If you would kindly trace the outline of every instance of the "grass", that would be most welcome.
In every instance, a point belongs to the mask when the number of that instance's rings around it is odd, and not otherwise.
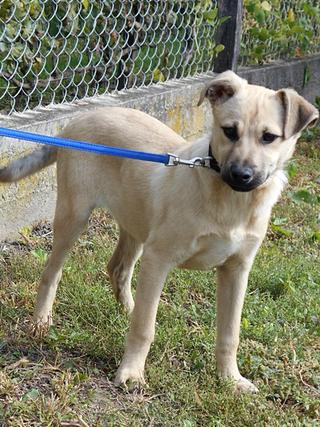
[[[0,255],[0,412],[0,425],[9,427],[58,426],[184,426],[317,426],[320,420],[320,324],[319,215],[320,155],[319,132],[313,132],[301,144],[290,169],[291,183],[274,211],[268,234],[254,264],[243,314],[239,360],[242,373],[255,382],[260,391],[256,396],[234,395],[230,385],[217,381],[214,358],[215,336],[215,287],[212,272],[204,273],[175,270],[168,278],[159,310],[156,337],[147,361],[146,375],[148,386],[143,389],[122,390],[114,387],[112,381],[122,353],[129,320],[114,300],[106,271],[106,264],[116,243],[117,231],[114,222],[104,212],[97,212],[91,220],[88,229],[75,247],[66,265],[55,308],[55,325],[43,341],[30,339],[27,326],[33,309],[37,283],[47,254],[50,250],[52,234],[47,223],[21,230],[19,241],[3,243]],[[310,197],[300,198],[302,188]]]

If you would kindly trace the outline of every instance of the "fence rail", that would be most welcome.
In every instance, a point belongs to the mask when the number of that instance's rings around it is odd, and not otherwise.
[[[258,63],[319,51],[320,41],[320,8],[317,0],[270,0],[266,1],[250,0],[194,0],[190,1],[116,0],[101,1],[81,0],[0,0],[0,113],[12,113],[50,104],[68,102],[87,97],[132,87],[139,87],[176,78],[180,78],[208,71],[236,67],[239,51],[241,64]],[[243,28],[240,51],[240,33],[241,20]]]

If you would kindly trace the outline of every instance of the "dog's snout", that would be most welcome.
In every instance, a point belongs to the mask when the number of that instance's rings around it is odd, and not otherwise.
[[[252,179],[254,174],[254,172],[252,168],[248,166],[240,166],[236,164],[232,164],[230,168],[230,173],[231,177],[234,182],[238,182],[240,184],[245,184],[249,183]]]
[[[223,168],[222,173],[222,178],[230,187],[236,191],[245,192],[250,191],[263,183],[265,179],[261,174],[257,173],[255,166],[246,164],[242,165],[238,163],[229,163]]]

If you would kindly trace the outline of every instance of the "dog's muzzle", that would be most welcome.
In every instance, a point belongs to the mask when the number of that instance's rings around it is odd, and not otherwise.
[[[256,174],[254,168],[250,166],[246,165],[241,166],[237,164],[231,164],[230,166],[223,168],[222,173],[222,179],[234,190],[240,192],[246,192],[251,191],[261,185],[265,181],[260,174]]]

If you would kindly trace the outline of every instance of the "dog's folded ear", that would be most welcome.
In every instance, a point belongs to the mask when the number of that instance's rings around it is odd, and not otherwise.
[[[199,101],[197,105],[200,106],[206,97],[212,104],[222,103],[226,101],[230,98],[239,90],[242,85],[248,83],[243,79],[230,70],[229,70],[217,75],[211,82],[209,82],[206,86],[201,93]]]
[[[282,89],[277,92],[277,96],[279,96],[284,110],[284,123],[283,127],[285,140],[296,134],[300,132],[308,126],[312,126],[315,125],[319,117],[319,112],[312,104],[307,101],[294,90],[292,89]]]

